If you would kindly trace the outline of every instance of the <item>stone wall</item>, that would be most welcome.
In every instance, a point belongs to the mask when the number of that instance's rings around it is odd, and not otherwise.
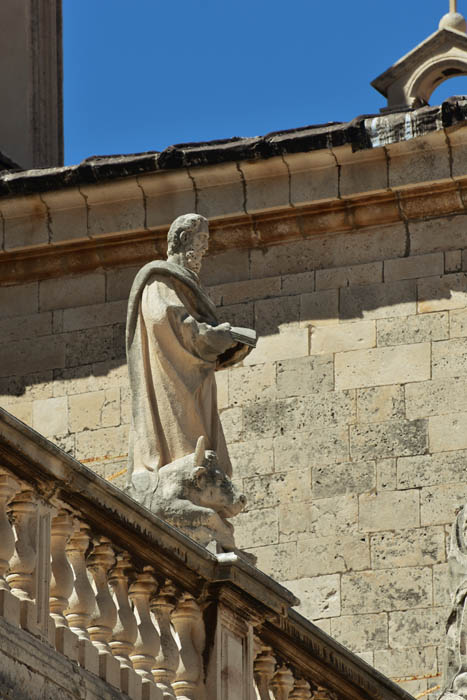
[[[248,511],[236,518],[237,543],[258,555],[258,566],[285,584],[302,599],[302,612],[339,640],[415,695],[438,684],[447,604],[446,537],[457,507],[466,502],[467,408],[465,372],[467,365],[467,246],[467,217],[461,215],[301,240],[265,248],[231,251],[207,258],[203,274],[223,320],[257,327],[261,341],[242,366],[218,373],[219,403],[237,478],[249,500]],[[124,349],[125,303],[136,268],[125,268],[0,288],[1,390],[3,406],[107,478],[122,484],[126,459],[129,405]]]

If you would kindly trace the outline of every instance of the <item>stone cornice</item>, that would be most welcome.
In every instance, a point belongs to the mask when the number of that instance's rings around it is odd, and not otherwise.
[[[256,248],[314,236],[353,231],[451,215],[465,214],[467,201],[467,176],[463,176],[389,189],[317,201],[311,204],[300,206],[286,205],[255,214],[241,214],[211,218],[210,255],[231,249]],[[0,253],[0,285],[9,285],[35,280],[83,273],[101,268],[141,264],[164,255],[168,221],[166,225],[143,228],[96,237],[19,248]]]

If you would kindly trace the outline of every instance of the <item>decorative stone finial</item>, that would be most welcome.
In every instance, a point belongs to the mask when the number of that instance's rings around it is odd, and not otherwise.
[[[450,0],[450,9],[449,13],[445,14],[440,21],[439,26],[439,30],[446,29],[450,29],[464,33],[467,33],[467,24],[465,19],[461,13],[457,12],[457,0]]]
[[[457,10],[457,0],[450,0],[450,11],[440,20],[439,29],[393,65],[370,84],[388,99],[388,105],[380,111],[401,111],[426,106],[434,90],[447,79],[461,75],[467,75],[467,24],[465,18]]]

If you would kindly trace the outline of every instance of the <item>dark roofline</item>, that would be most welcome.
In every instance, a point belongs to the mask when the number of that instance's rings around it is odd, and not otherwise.
[[[175,144],[160,152],[155,151],[135,154],[107,156],[91,156],[78,165],[47,169],[6,171],[0,173],[0,196],[26,195],[82,185],[101,183],[116,179],[161,171],[200,167],[238,161],[265,159],[283,155],[316,151],[350,145],[353,151],[372,148],[375,131],[375,119],[379,129],[390,135],[389,143],[406,140],[406,111],[383,115],[363,115],[345,123],[328,123],[272,132],[264,136],[247,138],[237,137],[206,142]],[[452,97],[441,105],[410,110],[413,132],[420,136],[434,131],[461,123],[467,121],[467,98]]]

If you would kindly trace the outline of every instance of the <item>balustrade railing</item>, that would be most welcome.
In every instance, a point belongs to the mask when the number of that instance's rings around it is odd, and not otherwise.
[[[12,626],[24,630],[50,648],[101,679],[115,691],[134,700],[318,700],[407,698],[411,697],[291,610],[297,601],[291,593],[233,553],[215,556],[154,516],[40,436],[0,409],[0,617]]]

